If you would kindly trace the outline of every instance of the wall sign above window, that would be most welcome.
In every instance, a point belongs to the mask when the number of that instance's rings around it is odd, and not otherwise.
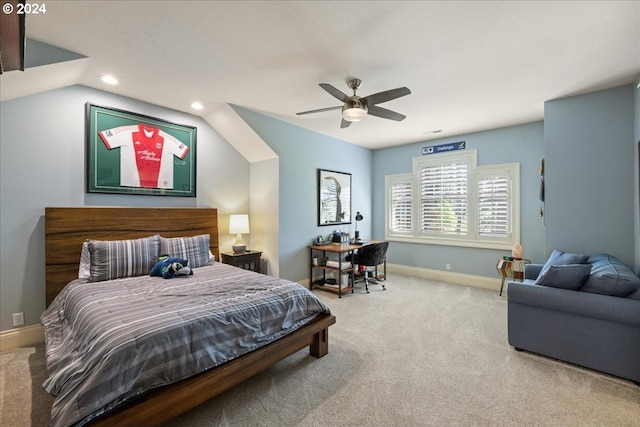
[[[454,151],[463,150],[467,147],[465,141],[461,141],[457,142],[437,145],[424,147],[422,149],[422,155],[436,154],[438,153]]]

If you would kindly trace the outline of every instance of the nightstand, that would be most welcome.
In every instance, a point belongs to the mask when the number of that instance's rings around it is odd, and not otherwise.
[[[224,263],[245,269],[254,271],[260,273],[261,271],[261,251],[252,251],[248,250],[243,253],[232,253],[234,252],[221,253],[221,261]]]

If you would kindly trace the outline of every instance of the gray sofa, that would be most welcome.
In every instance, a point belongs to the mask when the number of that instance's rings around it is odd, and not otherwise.
[[[507,293],[508,307],[508,342],[517,350],[526,350],[631,380],[640,386],[640,278],[613,256],[605,254],[588,256],[563,252],[555,250],[546,264],[528,264],[525,268],[525,277],[523,282],[512,281],[508,283]]]

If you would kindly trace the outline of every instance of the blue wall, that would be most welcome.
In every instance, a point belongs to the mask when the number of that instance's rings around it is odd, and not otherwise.
[[[280,185],[279,189],[280,263],[280,277],[295,281],[301,281],[308,278],[309,259],[307,246],[317,234],[328,235],[338,228],[353,235],[355,228],[353,220],[356,211],[360,211],[365,219],[358,224],[358,228],[364,238],[371,235],[372,154],[371,150],[319,134],[291,124],[262,115],[241,107],[233,106],[235,110],[278,155],[280,168],[279,175]],[[352,174],[352,224],[341,227],[317,225],[317,168]]]
[[[544,233],[539,213],[539,189],[540,177],[538,171],[540,159],[543,155],[543,122],[533,123],[429,141],[377,150],[373,153],[373,207],[375,213],[373,227],[375,239],[383,239],[385,227],[385,175],[412,172],[412,158],[422,156],[422,147],[466,140],[466,150],[477,150],[479,166],[520,162],[521,204],[520,208],[521,236],[524,257],[538,261],[544,261]],[[495,265],[498,258],[504,255],[510,255],[510,251],[398,242],[391,242],[387,259],[392,263],[438,270],[445,270],[445,264],[451,264],[451,271],[461,273],[492,277],[496,276]]]
[[[634,86],[628,85],[612,89],[545,102],[545,112],[546,200],[547,211],[546,224],[546,254],[556,248],[588,254],[604,252],[612,254],[629,266],[634,266],[634,203],[637,186],[634,178],[637,165],[634,135]]]

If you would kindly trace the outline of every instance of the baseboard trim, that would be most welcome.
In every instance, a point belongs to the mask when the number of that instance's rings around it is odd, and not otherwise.
[[[461,273],[417,267],[387,263],[387,271],[391,273],[395,273],[404,275],[442,282],[459,284],[474,287],[492,290],[499,291],[501,283],[501,279]]]
[[[441,282],[459,284],[467,286],[499,291],[501,283],[501,279],[446,271],[395,264],[387,263],[387,272]],[[309,288],[309,280],[305,279],[297,283]]]
[[[21,347],[27,347],[39,345],[44,343],[44,332],[40,324],[36,325],[32,325],[8,330],[0,332],[0,352],[10,350]]]

